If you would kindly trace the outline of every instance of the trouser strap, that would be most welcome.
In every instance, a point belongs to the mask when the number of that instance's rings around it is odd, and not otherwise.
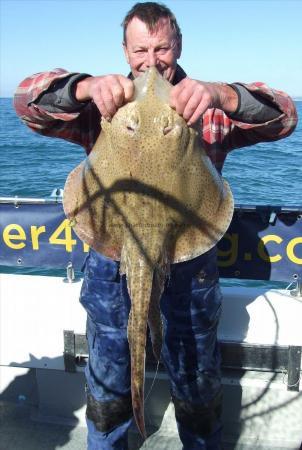
[[[212,401],[205,404],[196,404],[178,399],[174,396],[171,397],[175,407],[175,412],[176,420],[183,426],[195,434],[203,437],[212,433],[217,426],[217,423],[221,417],[222,409],[222,392],[220,391],[213,399]]]
[[[87,402],[86,415],[88,419],[94,422],[96,429],[102,432],[108,432],[119,425],[131,418],[133,414],[132,409],[131,396],[126,397],[122,397],[114,400],[108,401],[99,401],[94,398],[90,393],[87,393]]]

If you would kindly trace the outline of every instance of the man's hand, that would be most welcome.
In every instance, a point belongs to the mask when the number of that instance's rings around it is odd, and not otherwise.
[[[170,96],[170,106],[175,109],[186,121],[190,125],[194,124],[208,108],[218,108],[226,112],[233,112],[236,110],[238,103],[238,97],[236,91],[229,86],[217,83],[201,82],[203,81],[194,80],[187,77],[172,88]]]
[[[108,75],[106,76],[89,77],[78,82],[75,91],[75,96],[77,100],[81,102],[91,100],[96,104],[102,116],[109,120],[113,117],[119,107],[121,106],[132,98],[134,91],[134,85],[131,80],[121,75]]]

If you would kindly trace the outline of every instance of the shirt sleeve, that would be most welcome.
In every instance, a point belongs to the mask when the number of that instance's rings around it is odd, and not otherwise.
[[[101,129],[100,124],[100,114],[94,103],[90,102],[83,104],[79,102],[75,103],[69,104],[62,100],[63,96],[63,92],[56,97],[57,104],[49,108],[50,97],[55,89],[56,83],[60,83],[60,88],[64,90],[64,79],[69,87],[68,80],[81,75],[61,69],[55,69],[51,71],[39,73],[31,76],[22,81],[16,91],[14,98],[14,106],[17,114],[23,122],[34,131],[46,136],[61,138],[83,146],[88,154],[91,150]],[[45,92],[49,93],[49,97],[45,96],[45,105],[41,99]],[[63,103],[60,108],[60,103]]]
[[[260,114],[255,121],[256,110],[252,111],[255,106],[255,103],[251,110],[243,112],[243,107],[240,105],[241,113],[237,112],[228,115],[219,109],[208,109],[203,116],[202,121],[202,140],[205,148],[212,161],[220,170],[226,157],[227,153],[234,149],[252,145],[262,142],[276,141],[290,135],[296,127],[297,121],[297,114],[295,106],[291,98],[285,93],[281,91],[272,89],[265,84],[260,82],[250,84],[236,83],[244,88],[253,96],[262,100],[263,104],[269,105],[280,113],[275,116],[268,118],[267,114],[272,114],[266,109],[261,111],[263,122],[259,121]]]
[[[257,124],[258,123],[264,123],[274,119],[280,116],[281,112],[278,108],[265,98],[258,95],[254,93],[250,92],[243,86],[235,83],[230,85],[237,93],[238,97],[238,105],[236,111],[227,114],[231,119],[236,120],[241,122]]]
[[[42,92],[35,102],[36,105],[45,107],[48,112],[60,113],[61,112],[78,112],[87,105],[88,102],[81,102],[76,99],[74,91],[76,83],[91,76],[87,74],[73,74],[59,80],[54,83],[44,92]]]

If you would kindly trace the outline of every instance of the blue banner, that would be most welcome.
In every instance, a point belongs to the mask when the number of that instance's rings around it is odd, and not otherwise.
[[[293,208],[289,209],[268,207],[237,207],[232,222],[225,236],[218,244],[218,263],[221,276],[226,277],[263,280],[290,280],[294,274],[302,276],[302,208]],[[64,215],[62,204],[58,203],[48,204],[0,204],[0,265],[47,268],[65,268],[70,261],[76,269],[80,269],[89,250],[88,246],[82,243],[73,231]]]
[[[235,209],[233,219],[228,231],[218,245],[218,260],[219,270],[222,277],[262,280],[291,281],[293,275],[302,276],[302,215],[301,208],[286,210],[286,208],[256,207],[252,210],[244,207]]]
[[[8,266],[17,266],[47,268],[65,268],[70,261],[76,269],[80,269],[87,253],[89,249],[87,245],[83,244],[75,234],[64,214],[62,204],[58,203],[48,204],[25,204],[19,203],[17,207],[13,204],[0,204],[0,264]]]

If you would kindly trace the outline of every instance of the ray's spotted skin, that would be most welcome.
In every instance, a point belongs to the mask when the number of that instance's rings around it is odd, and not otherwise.
[[[228,228],[233,212],[233,198],[228,184],[220,176],[201,147],[198,134],[168,105],[169,93],[172,86],[152,67],[135,80],[135,95],[133,100],[118,110],[110,123],[102,118],[102,131],[92,151],[86,160],[70,173],[65,184],[63,204],[65,212],[78,236],[97,251],[115,260],[120,260],[120,272],[126,275],[128,289],[131,300],[131,310],[128,322],[128,337],[131,359],[131,388],[133,413],[140,432],[146,438],[144,418],[144,387],[146,332],[148,322],[154,354],[159,360],[162,340],[162,329],[159,302],[169,270],[170,264],[184,261],[197,257],[215,246]]]

